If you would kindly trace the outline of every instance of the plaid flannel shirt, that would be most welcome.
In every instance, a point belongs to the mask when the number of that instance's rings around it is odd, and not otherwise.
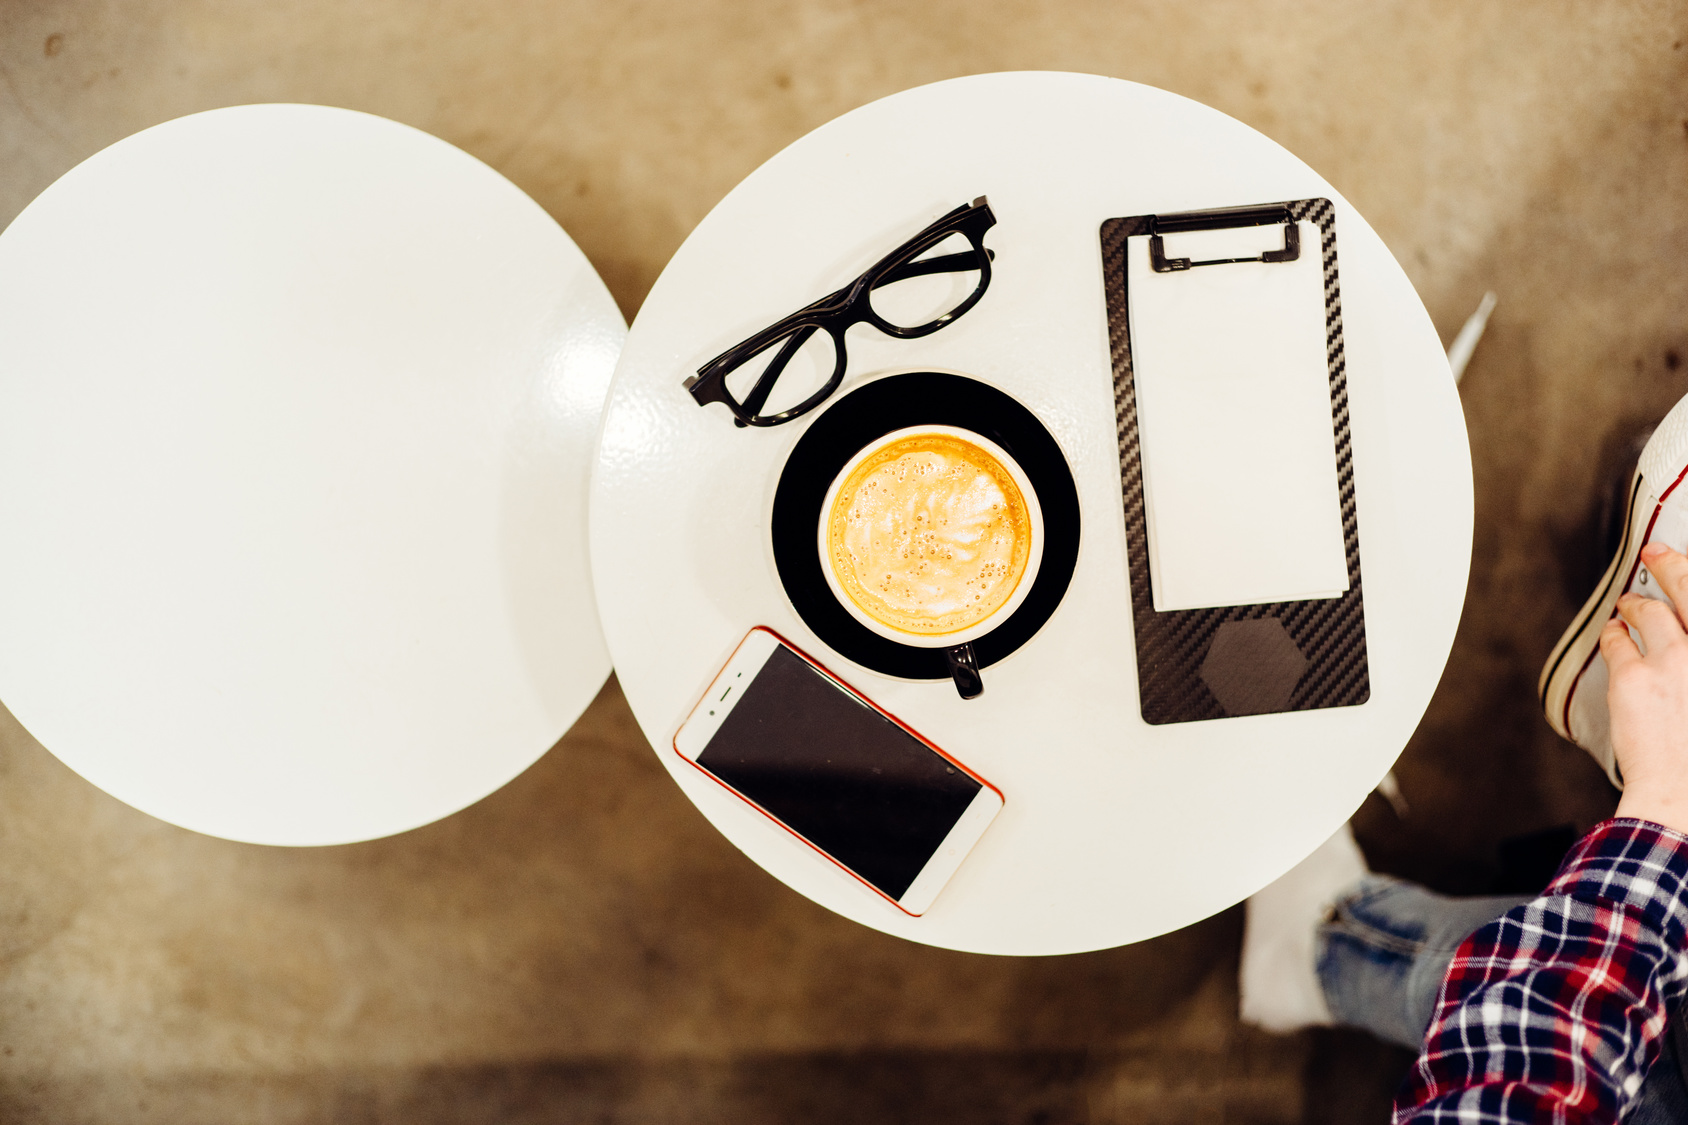
[[[1635,1098],[1688,984],[1688,836],[1638,819],[1613,819],[1596,826],[1573,848],[1544,894],[1479,929],[1461,945],[1450,965],[1417,1065],[1397,1096],[1394,1125],[1441,1123],[1614,1123]]]

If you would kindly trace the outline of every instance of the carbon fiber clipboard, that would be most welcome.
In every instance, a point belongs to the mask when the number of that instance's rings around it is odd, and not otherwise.
[[[1122,492],[1141,711],[1144,721],[1157,725],[1251,714],[1308,710],[1364,704],[1370,693],[1333,206],[1321,198],[1237,209],[1113,218],[1101,224],[1101,244],[1120,457]],[[1340,511],[1349,585],[1342,596],[1325,599],[1159,612],[1153,606],[1127,290],[1126,248],[1128,238],[1182,229],[1215,229],[1286,221],[1311,222],[1319,229],[1325,300],[1326,344]],[[1190,268],[1187,258],[1168,264],[1155,243],[1156,270]]]

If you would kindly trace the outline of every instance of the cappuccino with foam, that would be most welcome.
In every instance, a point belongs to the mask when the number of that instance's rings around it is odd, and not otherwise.
[[[1013,600],[1033,560],[1035,498],[1028,498],[1008,466],[980,444],[950,430],[902,433],[868,452],[834,484],[824,517],[823,554],[837,588],[860,612],[889,630],[924,638],[943,638],[975,628]]]

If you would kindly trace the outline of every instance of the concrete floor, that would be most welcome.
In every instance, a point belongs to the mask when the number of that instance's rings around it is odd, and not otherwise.
[[[1106,0],[624,0],[269,0],[0,0],[0,224],[76,162],[133,131],[194,110],[253,101],[314,101],[376,112],[433,132],[487,161],[538,199],[582,245],[630,317],[689,228],[737,181],[793,138],[864,101],[931,80],[993,69],[1053,68],[1131,77],[1202,100],[1270,134],[1328,177],[1383,234],[1448,339],[1488,287],[1501,302],[1463,386],[1477,488],[1476,550],[1465,618],[1440,692],[1398,767],[1410,814],[1369,799],[1355,821],[1374,864],[1461,893],[1501,880],[1500,841],[1557,824],[1588,825],[1615,802],[1591,761],[1555,739],[1536,711],[1532,682],[1543,656],[1592,580],[1588,536],[1602,469],[1632,432],[1688,389],[1688,6],[1663,0],[1218,0],[1202,4]],[[430,827],[366,845],[292,852],[215,841],[153,821],[81,782],[0,712],[0,1120],[8,1123],[881,1122],[1379,1122],[1408,1056],[1348,1032],[1259,1035],[1234,1023],[1239,909],[1134,948],[1049,960],[988,959],[913,946],[840,920],[780,886],[724,842],[677,792],[643,743],[613,679],[574,730],[532,770],[475,807]]]

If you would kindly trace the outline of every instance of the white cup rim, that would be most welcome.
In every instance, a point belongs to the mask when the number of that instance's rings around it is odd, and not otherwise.
[[[876,437],[853,455],[835,475],[826,492],[819,515],[817,531],[817,549],[824,577],[836,601],[859,623],[878,636],[913,647],[945,650],[977,639],[999,627],[1020,607],[1035,583],[1044,550],[1044,532],[1042,512],[1036,489],[1016,459],[994,441],[965,427],[936,423],[904,427]],[[888,444],[919,434],[943,434],[976,445],[999,461],[1014,481],[1026,503],[1031,540],[1026,567],[1013,593],[999,608],[974,625],[950,633],[933,635],[907,633],[883,624],[862,611],[844,591],[830,564],[827,538],[829,516],[840,487],[860,463]]]

